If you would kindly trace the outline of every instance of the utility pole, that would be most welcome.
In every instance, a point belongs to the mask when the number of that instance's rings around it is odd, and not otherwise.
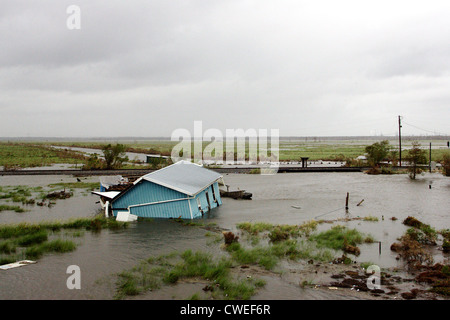
[[[402,129],[401,122],[401,117],[399,114],[398,118],[399,132],[399,164],[400,168],[402,165],[402,161],[401,163],[402,159],[401,152],[402,151],[401,146],[401,127]]]
[[[431,159],[432,148],[432,144],[430,141],[429,148],[429,171],[431,174],[432,170]]]

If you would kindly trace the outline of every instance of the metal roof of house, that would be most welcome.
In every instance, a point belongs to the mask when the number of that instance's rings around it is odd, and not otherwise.
[[[154,183],[180,192],[192,196],[196,194],[212,184],[213,183],[222,178],[222,175],[214,171],[206,169],[203,166],[186,161],[180,161],[176,163],[148,174],[140,178],[133,183],[136,184],[142,180],[146,180]]]

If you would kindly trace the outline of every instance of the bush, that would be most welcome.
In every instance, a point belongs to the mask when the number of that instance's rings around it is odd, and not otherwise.
[[[371,145],[366,147],[365,150],[368,155],[367,158],[369,162],[372,166],[374,166],[378,164],[388,156],[389,148],[390,148],[388,140],[384,140],[380,142],[377,142]]]

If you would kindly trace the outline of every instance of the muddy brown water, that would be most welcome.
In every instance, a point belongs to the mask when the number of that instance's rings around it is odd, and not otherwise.
[[[203,218],[205,223],[215,223],[220,227],[237,232],[235,224],[245,221],[279,224],[298,224],[310,220],[373,216],[378,217],[379,222],[355,221],[339,223],[372,235],[374,239],[381,242],[381,256],[379,252],[378,243],[361,245],[361,255],[355,259],[361,262],[371,262],[383,268],[395,267],[400,264],[388,247],[407,229],[400,222],[410,215],[438,229],[450,228],[449,210],[450,206],[450,179],[437,173],[420,175],[417,181],[411,181],[407,175],[382,175],[374,176],[361,173],[287,173],[270,176],[257,175],[225,174],[224,179],[231,189],[244,189],[253,194],[253,200],[236,200],[224,198],[223,205]],[[133,267],[144,259],[162,254],[189,249],[205,251],[215,254],[218,246],[211,246],[203,228],[183,226],[170,220],[157,220],[132,223],[128,229],[118,231],[104,230],[98,233],[85,232],[81,237],[70,238],[79,245],[72,253],[44,255],[36,264],[0,272],[0,299],[112,299],[114,294],[114,274]],[[20,213],[6,211],[0,212],[0,224],[62,220],[78,217],[94,216],[99,210],[98,197],[85,192],[76,191],[73,198],[58,201],[52,208],[31,206],[28,212]],[[306,289],[275,276],[263,275],[268,284],[256,295],[255,299],[346,299],[351,298],[337,292]],[[76,178],[64,176],[0,176],[0,186],[22,185],[43,186],[58,182],[73,182]],[[164,289],[139,297],[153,299],[184,299],[189,296],[185,290]],[[81,290],[69,290],[65,284],[69,276],[66,272],[69,265],[78,265],[81,271]],[[349,192],[349,211],[345,211],[345,196]],[[331,224],[321,224],[318,230],[330,228]],[[442,253],[436,253],[436,259],[442,259]],[[95,176],[86,181],[99,181]],[[392,221],[390,217],[396,217],[398,221]],[[363,204],[356,206],[363,199]]]

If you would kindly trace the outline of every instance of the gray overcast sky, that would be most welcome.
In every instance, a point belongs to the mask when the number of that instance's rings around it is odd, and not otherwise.
[[[123,1],[115,0],[42,0],[38,1],[0,0],[0,137],[24,136],[77,137],[104,136],[169,136],[176,128],[185,128],[192,132],[194,120],[203,120],[203,129],[216,128],[224,133],[227,128],[280,129],[281,136],[394,135],[397,131],[397,115],[403,115],[405,122],[426,130],[450,134],[450,1],[424,1],[270,0],[144,0]],[[69,30],[66,24],[69,15],[66,11],[70,5],[77,5],[81,11],[81,30]],[[402,134],[424,134],[428,133],[405,124]]]

